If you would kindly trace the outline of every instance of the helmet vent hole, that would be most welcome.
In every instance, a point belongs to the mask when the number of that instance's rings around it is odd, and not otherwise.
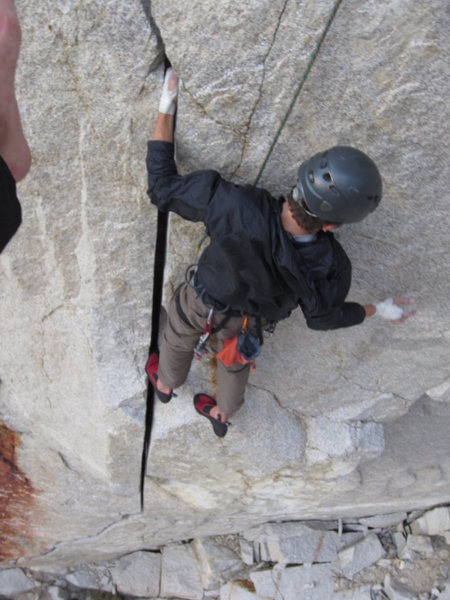
[[[324,153],[321,158],[320,161],[320,168],[326,168],[328,164],[328,160],[327,155],[328,157],[327,153]]]
[[[331,182],[331,176],[329,172],[323,174],[323,179],[327,182]]]
[[[338,196],[339,194],[339,192],[337,188],[333,185],[331,185],[330,187],[329,185],[329,190],[333,193]]]
[[[315,178],[314,179],[314,174],[312,170],[311,169],[308,173],[308,178],[310,182],[310,183],[314,184]]]

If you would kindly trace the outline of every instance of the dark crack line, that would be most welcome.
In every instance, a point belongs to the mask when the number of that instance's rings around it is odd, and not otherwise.
[[[274,392],[274,391],[267,388],[262,385],[258,385],[250,383],[249,382],[248,386],[260,390],[267,392],[275,401],[281,410],[288,414],[294,418],[302,422],[303,417],[301,413],[294,408],[284,406],[278,396]]]
[[[232,174],[232,177],[235,177],[242,165],[248,145],[248,136],[251,126],[254,117],[263,94],[263,89],[266,77],[266,63],[273,49],[289,0],[285,0],[283,7],[279,15],[277,24],[268,50],[263,60],[263,71],[261,81],[258,90],[258,96],[252,109],[245,127],[245,131],[243,135],[244,139],[241,151],[241,156],[238,165]]]
[[[67,459],[62,453],[58,451],[57,454],[65,467],[69,470],[77,474],[78,475],[80,475],[79,471],[78,471],[72,467]]]
[[[365,387],[361,384],[353,380],[345,375],[341,373],[339,375],[344,381],[348,385],[353,385],[357,388],[363,391],[367,392],[371,394],[379,394],[377,395],[391,394],[396,398],[398,398],[403,401],[408,402],[407,398],[402,396],[396,392],[388,391],[384,391],[380,389],[371,388],[369,387]]]
[[[149,347],[149,355],[158,350],[158,340],[164,279],[167,246],[168,214],[158,210],[157,225],[157,232],[154,259],[154,273],[152,307],[151,336]],[[141,505],[141,511],[144,511],[144,503],[145,481],[153,423],[154,409],[154,388],[148,380],[147,389],[144,442],[141,461],[140,489]]]
[[[105,534],[108,530],[117,526],[122,522],[127,520],[131,520],[142,516],[142,512],[138,512],[134,513],[128,513],[123,515],[117,520],[106,525],[98,531],[92,534],[78,538],[74,538],[55,542],[52,547],[48,548],[46,551],[39,555],[26,556],[27,562],[32,562],[37,559],[44,559],[51,556],[56,553],[57,553],[60,548],[71,547],[97,538]],[[12,561],[12,564],[20,566],[21,562],[23,561],[23,557]]]
[[[183,91],[185,91],[191,99],[192,101],[202,113],[214,122],[214,123],[240,137],[243,137],[244,134],[237,128],[230,125],[216,118],[208,112],[207,108],[196,98],[192,92],[186,85],[182,80]]]
[[[168,229],[168,214],[158,210],[156,240],[154,254],[153,287],[151,327],[149,349],[149,354],[158,351],[158,342],[163,292],[165,264],[166,260]],[[145,426],[141,460],[139,487],[141,512],[144,511],[145,482],[154,417],[154,389],[147,377],[146,409],[145,414]],[[159,54],[149,67],[149,74],[152,68],[158,66],[160,56],[166,69],[171,64],[165,53],[165,45],[160,30],[151,13],[151,0],[142,0],[142,6],[152,31],[156,37],[159,50]],[[174,120],[174,131],[175,133],[176,120]]]
[[[158,54],[150,64],[141,87],[138,93],[138,97],[144,92],[146,81],[150,74],[158,68],[165,59],[165,47],[160,30],[155,21],[151,13],[151,5],[150,0],[141,0],[142,7],[150,26],[151,31],[150,34],[145,51],[147,50],[151,42],[153,35],[156,37],[157,42]]]

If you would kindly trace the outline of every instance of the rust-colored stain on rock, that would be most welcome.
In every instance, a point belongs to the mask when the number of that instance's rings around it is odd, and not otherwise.
[[[242,589],[246,590],[250,592],[256,592],[256,589],[252,581],[248,580],[236,580],[235,582],[236,586]]]
[[[31,536],[29,520],[34,499],[34,490],[29,480],[19,468],[17,464],[16,448],[20,445],[19,435],[0,422],[0,560],[14,559],[24,555]]]

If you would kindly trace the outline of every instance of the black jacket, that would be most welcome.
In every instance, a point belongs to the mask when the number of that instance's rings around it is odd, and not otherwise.
[[[225,180],[214,170],[199,171],[183,176],[178,175],[174,159],[174,145],[166,142],[154,141],[148,143],[147,162],[149,193],[152,202],[162,211],[173,211],[188,220],[204,222],[211,242],[201,255],[198,266],[197,280],[210,296],[234,309],[275,322],[287,317],[300,304],[309,327],[323,330],[359,324],[365,319],[365,312],[360,304],[344,302],[351,284],[351,264],[343,249],[331,233],[320,232],[315,240],[309,243],[296,243],[284,229],[281,222],[281,201],[274,198],[264,189],[247,186],[238,186]]]
[[[20,226],[22,219],[21,207],[16,194],[16,183],[7,165],[0,155],[0,254]]]

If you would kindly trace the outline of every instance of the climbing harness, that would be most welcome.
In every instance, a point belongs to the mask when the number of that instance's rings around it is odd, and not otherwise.
[[[325,27],[319,39],[316,44],[315,48],[312,52],[305,71],[299,84],[298,85],[293,98],[284,117],[283,118],[270,147],[254,183],[255,187],[257,185],[260,179],[269,159],[285,125],[292,111],[296,101],[310,72],[332,23],[343,0],[336,0]]]

